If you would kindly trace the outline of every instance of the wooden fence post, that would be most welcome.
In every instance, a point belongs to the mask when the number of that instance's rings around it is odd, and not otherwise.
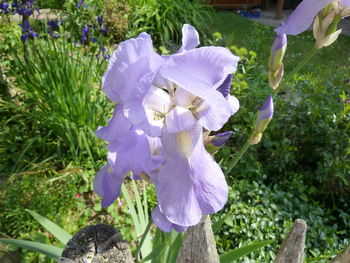
[[[216,248],[216,244],[213,232],[212,233],[211,221],[209,216],[203,216],[200,222],[196,225],[189,228],[185,234],[182,245],[177,258],[176,263],[219,263],[219,257]]]
[[[300,219],[296,219],[293,224],[292,228],[287,236],[283,241],[280,249],[275,260],[275,263],[304,263],[304,250],[307,225],[305,221]]]
[[[343,250],[340,255],[339,255],[331,262],[334,263],[349,263],[350,261],[350,246],[349,246]]]
[[[107,262],[112,263],[132,263],[134,262],[127,242],[123,241],[118,231],[112,226],[104,224],[98,224],[95,226],[93,225],[85,227],[78,232],[67,244],[58,263],[105,263]]]

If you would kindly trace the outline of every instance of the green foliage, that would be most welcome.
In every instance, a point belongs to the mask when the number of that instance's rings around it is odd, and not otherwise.
[[[181,30],[184,23],[190,24],[195,27],[202,36],[206,36],[208,23],[211,19],[211,8],[207,5],[197,0],[193,1],[183,0],[174,1],[168,0],[129,0],[130,7],[129,24],[129,29],[127,34],[127,38],[136,36],[142,32],[147,32],[152,35],[152,38],[155,43],[167,46],[171,46],[171,41],[173,41],[173,45],[179,44],[182,36]]]
[[[58,260],[63,251],[63,248],[60,248],[49,245],[44,244],[37,242],[22,240],[6,239],[0,238],[0,242],[3,242],[11,244],[31,250],[38,252],[56,260]]]
[[[11,73],[17,76],[16,83],[26,92],[25,95],[29,100],[27,106],[34,109],[31,116],[58,138],[62,147],[58,153],[60,155],[68,149],[74,160],[82,160],[80,159],[87,156],[94,160],[100,152],[98,145],[101,143],[94,134],[94,130],[105,120],[106,105],[106,100],[100,89],[102,71],[104,68],[104,62],[91,54],[86,53],[63,40],[58,41],[52,40],[37,40],[27,46],[23,58],[16,53],[14,72]]]
[[[229,200],[223,211],[213,216],[214,223],[225,216],[225,222],[222,226],[217,234],[217,243],[220,254],[236,247],[242,247],[252,242],[263,240],[276,239],[274,243],[267,247],[241,259],[236,262],[269,262],[274,259],[281,243],[291,227],[293,219],[300,218],[306,220],[308,226],[308,230],[306,242],[306,252],[310,262],[313,262],[311,258],[317,258],[316,262],[324,263],[329,262],[329,259],[339,253],[349,242],[347,235],[349,228],[345,229],[343,225],[336,223],[336,219],[329,215],[329,211],[310,199],[305,200],[305,196],[296,189],[294,190],[284,191],[281,186],[276,185],[272,187],[265,186],[261,181],[260,182],[244,180],[236,180],[230,189]]]
[[[220,256],[220,262],[223,263],[228,263],[235,262],[236,260],[241,258],[259,249],[272,243],[274,242],[270,240],[268,241],[264,241],[252,243],[243,247],[238,248],[230,251]]]

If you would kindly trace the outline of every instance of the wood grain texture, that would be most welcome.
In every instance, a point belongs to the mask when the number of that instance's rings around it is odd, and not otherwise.
[[[304,263],[304,255],[305,239],[306,235],[307,225],[305,221],[297,218],[294,222],[291,230],[287,236],[283,241],[280,249],[275,260],[275,263]]]
[[[182,245],[177,258],[176,263],[218,263],[220,262],[218,254],[216,248],[216,244],[214,236],[212,230],[211,225],[211,221],[209,216],[203,216],[200,222],[196,225],[189,228],[185,234]]]
[[[104,224],[90,225],[80,230],[67,244],[58,263],[105,263],[107,262],[112,263],[132,263],[134,262],[127,242],[123,241],[119,232],[112,226]]]

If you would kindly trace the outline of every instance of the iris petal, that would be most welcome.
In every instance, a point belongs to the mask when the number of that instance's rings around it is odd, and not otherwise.
[[[310,27],[315,17],[318,13],[320,11],[334,0],[303,0],[288,18],[286,22],[274,30],[279,34],[296,35],[305,31]]]
[[[157,194],[160,210],[162,213],[171,223],[183,226],[189,226],[197,224],[200,221],[202,214],[211,214],[216,212],[222,208],[227,200],[227,194],[228,188],[223,174],[220,168],[211,155],[207,153],[203,145],[202,129],[198,124],[187,132],[192,141],[193,151],[189,157],[182,155],[176,135],[164,132],[162,137],[162,141],[166,156],[166,163],[161,168],[159,172]]]

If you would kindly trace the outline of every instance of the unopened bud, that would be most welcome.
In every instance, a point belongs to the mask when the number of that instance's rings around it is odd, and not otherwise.
[[[281,82],[284,72],[284,65],[282,64],[280,64],[279,68],[275,71],[270,71],[268,77],[269,75],[269,84],[272,89],[275,90],[278,88],[280,82]]]
[[[277,34],[273,43],[271,50],[270,58],[269,59],[269,63],[270,71],[276,71],[279,67],[283,60],[284,55],[286,50],[287,44],[287,36],[284,34]]]
[[[340,7],[338,1],[335,1],[330,4],[321,12],[317,15],[314,21],[313,28],[313,33],[316,40],[315,48],[319,49],[328,46],[335,42],[342,30],[337,30],[338,23],[343,18],[341,10],[344,9]]]
[[[283,76],[284,69],[282,61],[286,50],[287,44],[287,38],[285,34],[280,34],[278,33],[273,43],[269,60],[269,83],[271,88],[275,90],[278,86]]]
[[[259,109],[257,113],[257,118],[255,122],[253,130],[252,135],[249,142],[251,145],[259,143],[261,141],[262,135],[266,128],[270,122],[273,116],[274,110],[273,100],[271,95],[269,95],[262,106]]]
[[[215,154],[228,140],[231,136],[232,135],[232,131],[229,131],[225,132],[211,136],[208,136],[205,140],[205,147],[208,153],[209,152],[211,154]]]

